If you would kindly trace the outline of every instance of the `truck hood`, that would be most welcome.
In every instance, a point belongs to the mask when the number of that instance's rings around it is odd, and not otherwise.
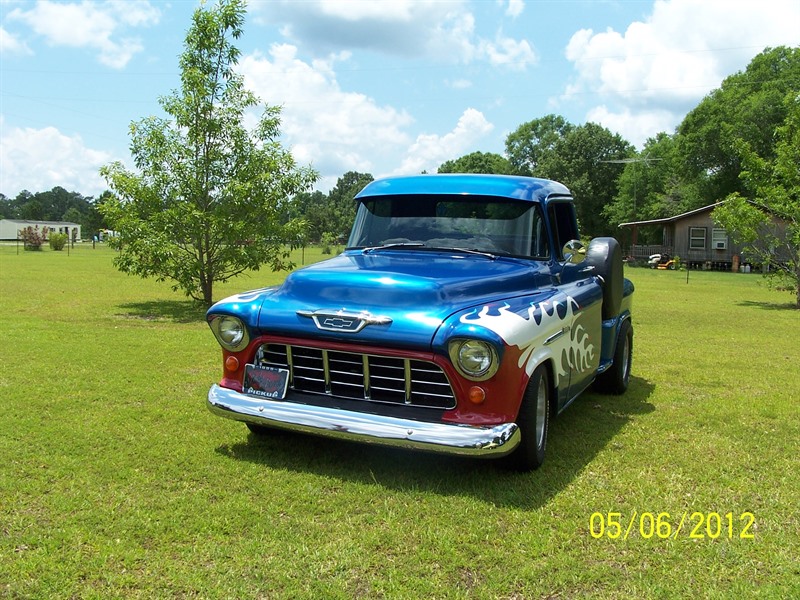
[[[258,318],[258,327],[263,333],[302,338],[307,337],[394,347],[429,348],[434,334],[447,317],[458,311],[523,294],[539,289],[549,290],[553,284],[549,272],[534,262],[505,257],[494,259],[482,256],[413,250],[369,252],[349,251],[335,258],[303,268],[289,275],[281,287],[265,297]]]

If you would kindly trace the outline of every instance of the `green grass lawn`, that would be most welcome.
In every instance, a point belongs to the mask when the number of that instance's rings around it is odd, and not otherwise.
[[[454,597],[459,598],[800,597],[800,342],[800,313],[790,309],[791,295],[767,290],[759,276],[700,272],[684,273],[631,269],[626,273],[636,284],[634,374],[628,394],[618,398],[586,393],[551,426],[548,460],[540,471],[522,475],[502,471],[496,464],[382,449],[288,434],[262,440],[250,436],[244,425],[212,416],[205,408],[206,389],[221,376],[220,351],[199,310],[166,284],[125,276],[112,268],[113,251],[84,245],[70,252],[19,252],[12,245],[0,247],[0,598],[297,598]],[[279,281],[282,275],[263,271],[219,287],[215,297]],[[318,251],[306,250],[305,262],[321,259]]]

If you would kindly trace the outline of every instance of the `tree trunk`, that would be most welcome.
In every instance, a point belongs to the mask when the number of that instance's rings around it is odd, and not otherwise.
[[[209,281],[203,281],[202,285],[203,301],[206,307],[209,308],[213,305],[213,285],[212,281],[208,280]]]
[[[796,309],[800,310],[800,260],[798,260],[795,273],[796,277],[797,292],[796,301]]]

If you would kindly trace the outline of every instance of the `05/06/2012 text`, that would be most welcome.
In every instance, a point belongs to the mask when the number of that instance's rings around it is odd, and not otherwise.
[[[606,538],[615,540],[620,539],[626,540],[635,534],[644,539],[676,539],[681,536],[691,539],[736,539],[751,540],[755,538],[755,515],[749,511],[721,513],[717,512],[685,511],[681,513],[657,512],[642,512],[634,511],[629,518],[623,518],[622,512],[592,512],[589,521],[589,531],[591,536],[596,539]]]

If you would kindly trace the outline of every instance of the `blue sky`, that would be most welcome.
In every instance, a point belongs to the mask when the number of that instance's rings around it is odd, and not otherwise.
[[[638,146],[662,130],[672,133],[685,114],[729,75],[743,69],[764,47],[800,44],[800,0],[666,0],[654,1],[392,0],[250,0],[244,36],[236,43],[242,52],[239,68],[247,84],[265,103],[283,106],[282,140],[300,163],[313,165],[322,176],[316,188],[326,192],[344,172],[354,170],[380,176],[436,170],[442,162],[476,151],[503,153],[505,136],[524,122],[555,112],[573,123],[598,122]],[[97,195],[107,188],[97,169],[114,159],[129,164],[129,123],[150,115],[164,116],[156,99],[179,87],[178,57],[197,1],[85,0],[71,2],[0,0],[0,192],[11,198],[24,189],[37,193],[58,185],[85,195]]]

